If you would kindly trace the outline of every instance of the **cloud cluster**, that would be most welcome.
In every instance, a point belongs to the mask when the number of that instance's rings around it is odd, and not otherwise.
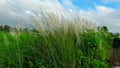
[[[50,10],[55,11],[59,11],[60,12],[64,9],[62,5],[56,0],[0,0],[0,24],[13,24],[11,25],[16,24],[14,25],[19,24],[15,22],[22,22],[19,20],[25,19],[23,20],[27,19],[28,16],[27,16],[26,12],[30,11],[35,12],[39,12],[39,10],[43,9],[41,10],[52,11]]]
[[[72,4],[73,0],[0,0],[0,24],[9,24],[16,25],[20,23],[21,21],[22,23],[21,19],[22,20],[26,21],[26,23],[30,23],[29,22],[30,19],[28,18],[30,14],[38,13],[41,9],[46,11],[51,12],[51,11],[59,14],[68,14],[66,15],[68,18],[72,18],[74,17],[72,16],[76,14],[80,14],[78,15],[82,18],[84,18],[94,22],[99,25],[105,25],[109,27],[110,31],[115,32],[120,32],[120,30],[116,30],[119,29],[120,29],[120,14],[119,10],[104,6],[100,5],[95,5],[95,11],[94,9],[84,10],[80,9],[80,10],[76,12],[74,4],[73,3]],[[104,2],[120,2],[120,0],[104,0]],[[72,15],[70,14],[74,14]]]
[[[101,26],[105,26],[103,25],[108,26],[109,30],[112,32],[120,32],[120,30],[118,30],[116,29],[120,29],[120,14],[119,10],[118,10],[108,7],[97,5],[96,6],[96,10],[90,10],[86,11],[84,10],[80,10],[80,12],[79,13],[81,17],[92,21]]]

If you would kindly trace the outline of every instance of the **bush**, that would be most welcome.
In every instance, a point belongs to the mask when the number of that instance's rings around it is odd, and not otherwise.
[[[83,52],[83,57],[87,57],[85,58],[89,60],[86,64],[86,65],[83,66],[87,66],[89,67],[92,66],[96,65],[96,63],[94,64],[93,62],[91,66],[91,64],[91,61],[98,60],[97,62],[104,63],[101,65],[105,66],[105,67],[103,67],[101,68],[106,68],[106,67],[107,66],[105,65],[109,66],[111,60],[112,50],[112,37],[111,35],[110,37],[108,32],[106,38],[101,32],[97,32],[89,30],[88,31],[83,33],[81,40],[82,40],[82,44],[80,48]],[[89,63],[90,60],[90,65],[89,66],[88,65]],[[96,67],[91,67],[94,68],[98,68]],[[108,39],[110,40],[107,40]],[[84,59],[83,60],[84,62]]]
[[[6,46],[2,48],[6,50],[0,50],[1,54],[0,55],[0,65],[5,68],[11,67],[14,68],[51,68],[49,67],[56,68],[62,68],[60,67],[67,68],[75,68],[79,67],[84,68],[91,68],[89,67],[96,68],[107,68],[109,67],[109,63],[108,60],[110,60],[111,55],[111,44],[109,42],[111,42],[105,39],[109,37],[108,36],[104,37],[100,32],[96,32],[92,30],[88,30],[88,31],[82,33],[78,33],[79,36],[76,35],[72,30],[68,30],[68,32],[64,32],[62,31],[64,30],[60,29],[54,33],[48,32],[45,33],[47,34],[37,33],[33,33],[31,34],[27,33],[23,33],[20,35],[16,37],[10,36],[10,35],[5,37],[8,42],[8,44],[3,44]]]

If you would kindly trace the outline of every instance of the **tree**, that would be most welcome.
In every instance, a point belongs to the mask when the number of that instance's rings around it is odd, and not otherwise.
[[[3,26],[1,24],[0,28],[0,31],[3,31]]]
[[[8,32],[9,32],[11,27],[7,25],[4,25],[3,30],[3,31]]]
[[[102,26],[101,31],[104,32],[108,32],[108,30],[107,26]]]

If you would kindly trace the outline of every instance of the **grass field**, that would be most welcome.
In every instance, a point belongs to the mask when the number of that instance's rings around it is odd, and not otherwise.
[[[54,32],[56,33],[46,32],[44,33],[46,34],[38,33],[28,33],[24,32],[19,35],[16,35],[14,36],[8,33],[1,33],[0,36],[0,64],[1,68],[62,68],[60,67],[65,68],[109,68],[110,64],[111,52],[112,49],[111,48],[110,41],[106,40],[110,37],[109,36],[105,36],[100,34],[102,33],[89,30],[86,32],[80,33],[79,32],[77,36],[72,30],[68,30],[67,32],[63,32],[62,28],[58,30]]]
[[[38,32],[27,31],[19,32],[12,32],[14,33],[8,32],[0,32],[0,68],[109,68],[111,63],[112,45],[112,37],[110,33],[102,30],[91,29],[92,26],[88,23],[90,22],[86,22],[80,23],[82,22],[78,19],[74,21],[70,21],[63,18],[63,21],[59,21],[59,19],[53,15],[54,16],[49,16],[48,14],[48,17],[44,17],[39,19],[38,21],[36,17],[34,22],[36,25],[36,30],[37,28]],[[40,23],[43,22],[44,24]],[[59,23],[62,22],[62,24]],[[80,25],[85,25],[83,26]]]

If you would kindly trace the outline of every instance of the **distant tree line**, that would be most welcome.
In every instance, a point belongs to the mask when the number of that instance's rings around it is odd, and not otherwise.
[[[38,33],[38,32],[35,28],[31,29],[27,28],[20,28],[14,27],[7,25],[0,25],[0,31],[5,32],[15,31],[18,32],[33,32]]]
[[[9,32],[11,27],[8,25],[0,25],[0,31],[2,31]]]

